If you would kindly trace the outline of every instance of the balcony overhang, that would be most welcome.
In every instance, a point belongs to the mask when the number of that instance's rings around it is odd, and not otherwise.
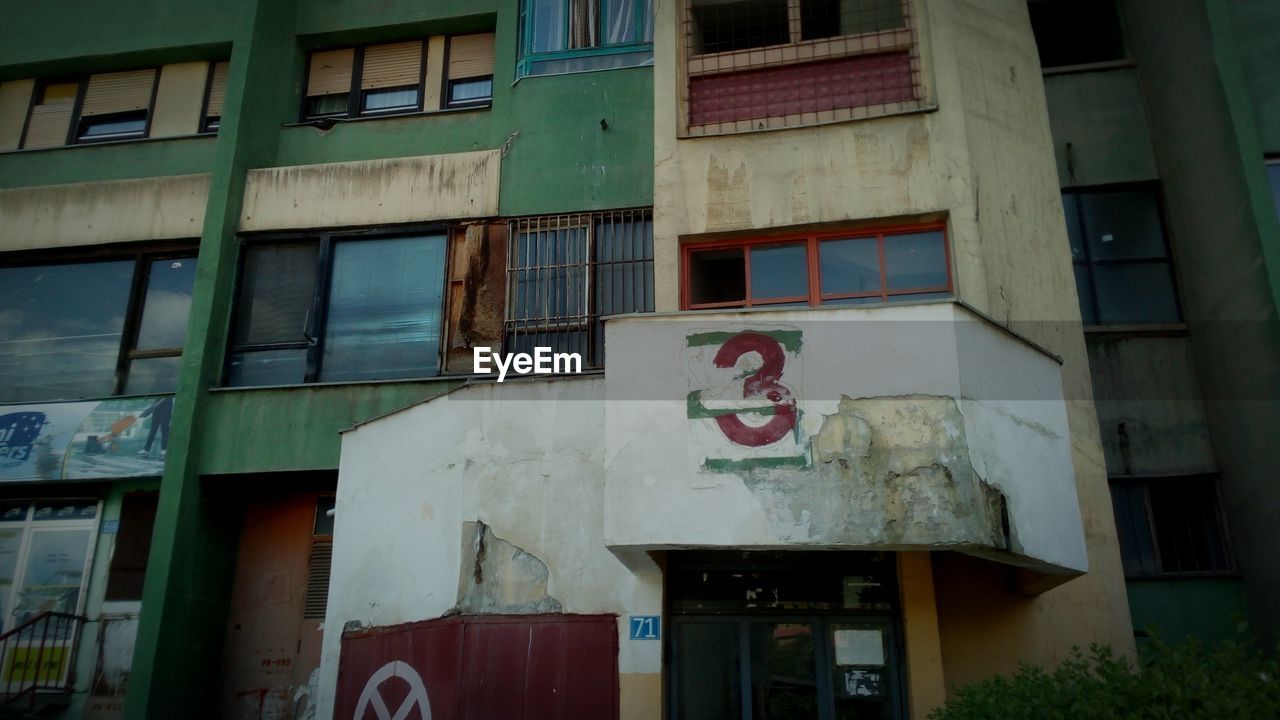
[[[1058,358],[961,304],[946,302],[882,307],[689,313],[616,317],[606,323],[608,362],[604,432],[605,540],[612,551],[636,570],[647,567],[649,552],[676,548],[954,550],[1014,566],[1020,588],[1038,592],[1086,571],[1087,563]]]

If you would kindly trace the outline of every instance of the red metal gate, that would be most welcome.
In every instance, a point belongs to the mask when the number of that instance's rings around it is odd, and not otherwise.
[[[524,616],[460,616],[351,633],[343,636],[334,720],[367,720],[404,715],[405,720],[553,720],[618,718],[617,617],[610,615],[528,615]]]

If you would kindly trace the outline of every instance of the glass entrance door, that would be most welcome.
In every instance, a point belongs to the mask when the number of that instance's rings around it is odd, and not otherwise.
[[[903,717],[903,690],[893,555],[876,553],[793,553],[747,554],[699,553],[677,558],[669,565],[671,717],[675,720],[897,720]]]

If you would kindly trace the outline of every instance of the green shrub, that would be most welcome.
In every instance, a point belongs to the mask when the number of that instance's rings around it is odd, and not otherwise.
[[[1027,664],[1010,677],[997,677],[959,688],[951,702],[930,714],[930,720],[1277,720],[1280,716],[1280,669],[1276,661],[1250,649],[1246,644],[1224,643],[1208,649],[1193,639],[1174,647],[1156,641],[1143,653],[1138,668],[1125,657],[1116,658],[1109,648],[1094,645],[1086,657],[1077,648],[1069,659],[1051,673]]]

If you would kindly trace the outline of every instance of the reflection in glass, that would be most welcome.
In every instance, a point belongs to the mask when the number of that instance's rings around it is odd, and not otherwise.
[[[133,260],[104,262],[0,268],[0,401],[67,399],[111,395],[134,268]]]
[[[943,287],[947,285],[947,262],[942,232],[931,232],[901,235],[888,235],[884,239],[886,279],[889,290],[931,287]]]
[[[753,622],[750,626],[752,715],[755,720],[799,720],[818,717],[818,701],[813,628],[809,623],[773,623]]]
[[[342,381],[431,376],[438,371],[441,327],[441,307],[444,278],[445,239],[444,235],[350,241],[335,243],[320,381]]]
[[[77,611],[91,531],[87,529],[75,530],[44,530],[32,532],[21,586],[17,593],[13,614],[15,625],[20,624],[35,614],[46,611],[73,613]]]
[[[129,362],[128,373],[123,390],[124,394],[140,395],[172,392],[176,389],[183,359],[179,356],[154,358],[134,359]]]
[[[806,245],[801,243],[783,245],[765,246],[755,246],[750,249],[751,269],[751,293],[753,301],[775,298],[808,297],[808,274]]]
[[[531,9],[533,16],[533,28],[530,40],[530,51],[535,53],[562,50],[566,48],[565,28],[567,24],[565,18],[565,10],[568,5],[564,0],[532,0]]]
[[[680,700],[675,716],[677,720],[736,719],[741,718],[741,675],[738,627],[736,623],[678,623],[676,643],[679,648],[680,661],[676,666],[676,691]]]
[[[453,81],[449,83],[449,96],[448,101],[450,105],[458,105],[481,104],[489,100],[492,95],[492,77],[467,80]]]
[[[228,385],[236,386],[284,385],[301,383],[305,380],[307,348],[292,348],[288,349],[244,352],[236,352],[232,354],[227,380]]]
[[[824,241],[819,246],[819,255],[821,290],[823,294],[845,294],[875,292],[879,294],[881,282],[877,238],[871,237]]]
[[[7,631],[10,626],[7,621],[9,617],[9,609],[8,604],[17,568],[18,556],[24,531],[22,527],[0,530],[0,632]]]
[[[174,258],[152,261],[149,265],[146,293],[136,349],[180,348],[184,341],[196,271],[196,258]]]

